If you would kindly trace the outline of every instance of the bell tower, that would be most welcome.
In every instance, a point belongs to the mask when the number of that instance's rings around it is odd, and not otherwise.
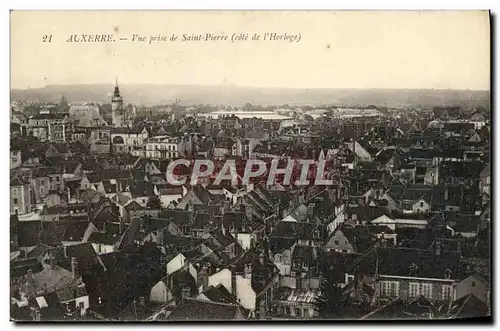
[[[122,127],[124,124],[124,117],[123,100],[120,94],[118,83],[116,78],[115,86],[112,99],[111,101],[112,109],[112,123],[114,127]]]

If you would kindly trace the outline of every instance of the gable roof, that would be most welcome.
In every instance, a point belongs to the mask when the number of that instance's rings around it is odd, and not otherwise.
[[[243,319],[240,309],[238,305],[218,302],[210,302],[203,300],[185,298],[178,304],[167,318],[167,320],[176,321],[205,321],[209,320],[216,321],[228,320]]]
[[[373,248],[352,265],[350,267],[351,272],[356,271],[367,274],[374,274],[376,269],[381,274],[395,276],[410,277],[410,266],[416,266],[415,277],[434,278],[445,279],[446,271],[449,270],[451,279],[456,279],[460,278],[460,261],[461,259],[460,252],[451,252],[442,250],[438,255],[434,250],[399,248]]]

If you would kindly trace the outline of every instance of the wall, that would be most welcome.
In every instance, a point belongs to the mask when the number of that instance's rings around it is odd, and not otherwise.
[[[395,281],[399,282],[399,298],[403,300],[410,300],[414,298],[409,296],[409,283],[432,283],[432,297],[427,299],[435,301],[442,301],[442,285],[452,285],[454,281],[450,280],[427,280],[407,278],[403,279],[400,278],[382,277],[381,276],[380,281],[386,280],[391,281]],[[379,293],[379,282],[376,286],[377,293]]]
[[[412,206],[412,211],[415,213],[426,213],[430,211],[430,207],[428,203],[424,200],[422,199],[418,201]]]
[[[284,276],[280,274],[279,279],[279,288],[286,287],[294,289],[295,289],[297,284],[296,281],[296,277],[292,277],[287,275],[284,275]]]
[[[456,285],[456,299],[459,299],[471,293],[477,297],[477,298],[486,303],[488,302],[488,288],[484,282],[471,275],[471,276],[463,280]],[[472,285],[474,282],[474,288]]]
[[[84,311],[86,311],[89,307],[89,295],[77,298],[76,297],[75,303],[77,308],[79,306],[80,302],[83,302],[84,307]]]
[[[250,249],[251,247],[251,242],[252,236],[251,234],[243,233],[237,233],[237,241],[244,250]]]
[[[341,230],[338,230],[329,240],[325,247],[326,251],[336,251],[349,253],[354,252],[354,249],[342,232]]]
[[[164,303],[169,301],[172,299],[172,295],[170,291],[167,287],[165,283],[163,281],[159,281],[151,290],[150,296],[150,300],[154,302],[160,302]]]
[[[29,185],[24,185],[20,186],[10,187],[10,213],[11,215],[15,214],[16,209],[19,214],[25,214],[31,211],[30,189]],[[14,198],[17,198],[17,204],[14,204]],[[16,193],[14,197],[14,195],[14,189]]]
[[[115,252],[114,245],[109,245],[98,243],[92,243],[92,245],[97,254],[105,254]]]
[[[232,292],[231,279],[232,275],[230,270],[226,269],[224,269],[214,274],[209,276],[208,283],[209,286],[214,286],[214,287],[220,284],[224,286],[231,294]]]
[[[196,270],[186,258],[181,254],[179,254],[167,263],[167,274],[171,274],[180,269],[186,266],[188,267],[189,272],[191,275],[196,281],[197,277],[197,272]]]
[[[164,208],[168,207],[172,201],[176,201],[180,199],[182,199],[182,195],[160,195],[160,199],[162,204]]]
[[[251,279],[248,279],[240,275],[236,275],[236,296],[240,304],[245,308],[254,311],[256,308],[256,295],[251,285]]]
[[[10,168],[13,169],[14,169],[21,166],[22,162],[21,157],[21,151],[19,150],[12,150],[10,153]]]

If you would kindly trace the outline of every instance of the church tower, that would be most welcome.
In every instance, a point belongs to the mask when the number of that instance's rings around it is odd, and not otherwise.
[[[114,127],[120,127],[124,126],[124,115],[123,100],[120,94],[120,91],[118,86],[117,79],[116,81],[114,91],[111,103],[112,107],[112,123]]]

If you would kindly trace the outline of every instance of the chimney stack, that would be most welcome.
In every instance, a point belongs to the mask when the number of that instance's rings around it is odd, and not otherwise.
[[[50,269],[53,270],[57,269],[56,268],[56,261],[54,257],[52,255],[49,260],[50,265]]]
[[[77,277],[78,272],[77,267],[78,269],[78,265],[76,257],[72,257],[71,260],[71,269],[73,277]]]
[[[251,279],[252,277],[252,266],[250,264],[246,264],[245,267],[244,271],[244,275],[245,279]]]
[[[146,305],[145,297],[144,296],[140,296],[139,298],[139,302],[140,306],[145,307]]]
[[[27,282],[31,285],[33,285],[33,273],[31,269],[30,268],[27,272],[26,278]]]
[[[266,305],[266,298],[264,297],[260,300],[259,309],[259,319],[263,320],[267,319],[266,310],[267,312]]]
[[[184,287],[182,288],[181,297],[182,299],[189,298],[191,294],[191,289],[188,287]]]
[[[235,297],[237,292],[236,291],[236,268],[233,267],[231,270],[231,292]]]

